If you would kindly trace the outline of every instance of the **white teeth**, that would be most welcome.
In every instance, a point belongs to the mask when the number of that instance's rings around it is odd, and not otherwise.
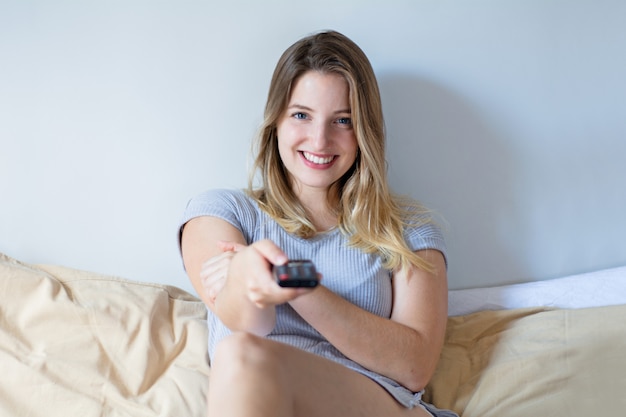
[[[334,157],[330,156],[330,157],[323,158],[310,154],[306,152],[303,152],[304,157],[309,161],[314,163],[317,164],[326,164],[330,163],[333,159]]]

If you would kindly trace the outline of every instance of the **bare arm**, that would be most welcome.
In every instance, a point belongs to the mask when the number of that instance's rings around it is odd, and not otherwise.
[[[445,264],[442,253],[432,250],[419,252],[435,266],[434,274],[417,269],[395,272],[393,282],[394,303],[390,320],[372,314],[347,301],[322,286],[320,290],[290,302],[295,310],[345,355],[365,367],[395,380],[415,392],[419,391],[428,383],[435,369],[443,343],[447,318],[447,281]]]
[[[225,241],[245,245],[245,241],[240,231],[222,219],[206,216],[191,219],[184,227],[181,239],[182,256],[187,273],[195,289],[208,307],[232,330],[244,330],[259,334],[265,332],[267,328],[273,328],[275,319],[273,309],[261,309],[248,299],[243,289],[237,290],[232,278],[227,277],[234,252],[230,258],[223,256],[225,252],[220,248],[219,241]],[[219,260],[221,256],[224,260],[223,277],[216,277],[224,281],[221,285],[219,294],[209,294],[203,284],[202,271],[205,265],[209,262]],[[225,287],[229,287],[227,293],[222,294]]]
[[[215,217],[203,216],[191,220],[184,226],[181,244],[184,263],[192,284],[205,303],[230,330],[244,331],[260,335],[267,335],[275,325],[275,306],[289,301],[307,292],[299,289],[283,289],[275,283],[271,273],[272,264],[283,264],[287,259],[283,251],[270,241],[260,241],[248,246],[239,230],[224,220]],[[209,287],[220,288],[213,293],[209,292],[205,281],[207,265],[214,267],[212,279],[223,280],[217,283],[213,282]],[[236,252],[225,250],[222,241],[238,247]]]
[[[214,217],[205,216],[192,219],[183,226],[181,237],[181,250],[185,269],[195,290],[208,307],[213,307],[214,300],[206,293],[202,280],[201,273],[206,264],[211,260],[223,255],[224,251],[220,246],[219,241],[225,241],[234,244],[246,245],[242,233],[227,222]]]

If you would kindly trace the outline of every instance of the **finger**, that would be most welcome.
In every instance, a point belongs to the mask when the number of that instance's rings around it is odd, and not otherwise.
[[[258,307],[262,308],[273,305],[283,304],[308,293],[312,292],[316,288],[297,288],[281,287],[273,279],[271,282],[264,282],[263,284],[250,287],[249,296],[250,301],[254,303]]]
[[[252,247],[260,254],[271,263],[275,265],[282,265],[288,261],[287,255],[275,244],[269,240],[262,240],[253,244]]]
[[[221,254],[211,258],[202,265],[200,273],[201,277],[205,277],[215,272],[220,270],[227,269],[234,254],[233,252],[225,252]]]
[[[223,251],[229,251],[238,252],[247,246],[240,243],[229,241],[218,241],[217,244],[219,248]]]
[[[221,280],[216,282],[211,286],[208,289],[208,294],[210,299],[214,301],[223,288],[225,284],[225,280]]]
[[[202,268],[209,268],[214,265],[222,263],[226,259],[232,258],[234,254],[234,252],[230,251],[226,251],[212,257],[208,259],[202,264]]]
[[[264,308],[270,306],[284,304],[301,295],[299,289],[286,289],[278,287],[280,289],[271,291],[271,293],[251,292],[249,298],[256,306],[260,308]]]

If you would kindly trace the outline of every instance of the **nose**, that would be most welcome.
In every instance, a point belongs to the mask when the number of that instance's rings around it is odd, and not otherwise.
[[[321,151],[328,147],[328,145],[330,142],[330,136],[329,126],[325,123],[320,122],[315,124],[312,128],[311,135],[310,134],[311,141],[314,146],[315,150]]]

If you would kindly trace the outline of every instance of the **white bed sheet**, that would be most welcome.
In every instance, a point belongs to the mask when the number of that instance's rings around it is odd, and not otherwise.
[[[626,304],[626,266],[548,280],[494,287],[458,290],[450,290],[449,295],[449,305],[448,312],[449,316],[457,316],[484,310],[496,310],[544,306],[559,308],[582,308]]]

